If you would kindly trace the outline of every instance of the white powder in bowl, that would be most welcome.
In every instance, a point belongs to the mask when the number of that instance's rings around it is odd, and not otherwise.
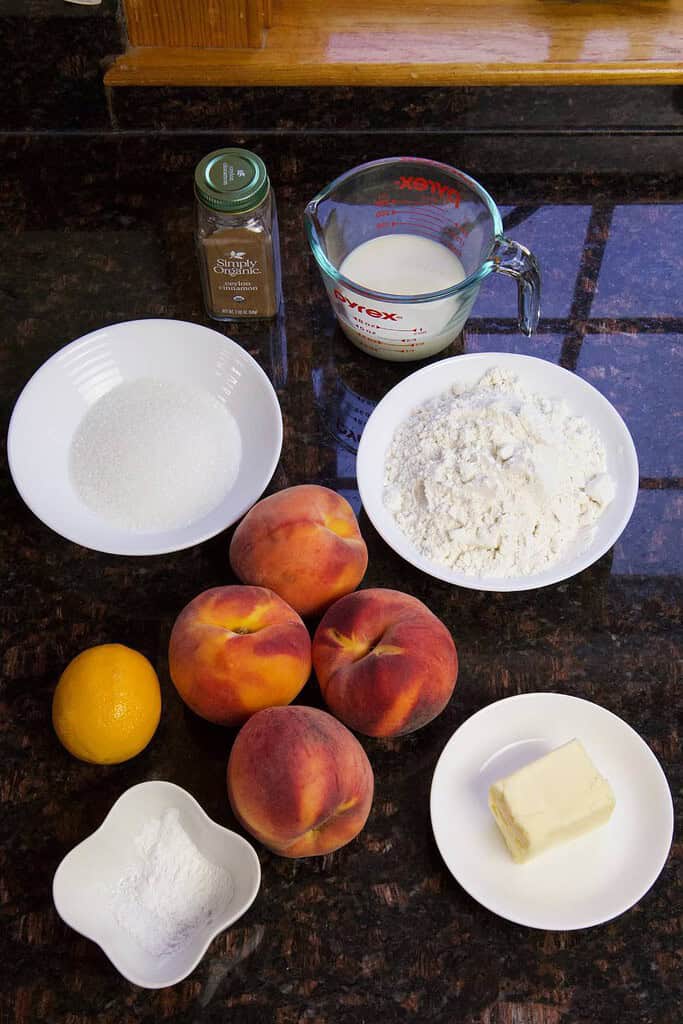
[[[216,911],[224,911],[232,899],[234,888],[230,873],[205,858],[183,828],[177,808],[168,808],[160,818],[151,819],[134,840],[135,859],[109,893],[110,909],[119,924],[146,952],[158,957],[169,956],[186,943],[197,929],[213,923]]]
[[[142,378],[122,383],[100,398],[86,413],[73,436],[69,457],[70,478],[79,497],[95,514],[122,528],[139,531],[156,531],[184,527],[214,509],[235,482],[241,458],[241,439],[238,424],[224,405],[208,391],[167,381]]]
[[[516,377],[501,369],[491,369],[475,386],[450,390],[414,410],[397,429],[388,450],[384,470],[384,502],[407,537],[430,561],[469,575],[506,577],[539,573],[569,554],[585,549],[591,541],[596,521],[614,496],[614,484],[606,471],[606,452],[598,434],[584,418],[573,415],[566,403],[529,392]]]

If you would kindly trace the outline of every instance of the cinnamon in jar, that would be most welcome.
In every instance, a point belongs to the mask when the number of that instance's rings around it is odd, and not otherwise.
[[[276,204],[265,165],[257,155],[245,149],[231,148],[214,151],[202,159],[195,170],[196,221],[195,234],[205,306],[209,316],[217,320],[228,321],[249,318],[274,318],[278,311],[280,290],[280,261]]]

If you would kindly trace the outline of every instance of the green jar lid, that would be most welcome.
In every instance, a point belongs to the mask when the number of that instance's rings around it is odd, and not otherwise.
[[[205,206],[218,211],[235,213],[248,211],[258,206],[265,198],[269,189],[269,180],[265,165],[259,157],[250,151],[239,148],[227,148],[214,151],[205,156],[196,167],[194,179],[196,196]]]

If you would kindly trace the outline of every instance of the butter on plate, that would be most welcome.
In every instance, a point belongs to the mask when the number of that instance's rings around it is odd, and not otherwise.
[[[616,803],[610,783],[599,774],[580,741],[574,739],[490,786],[488,800],[490,808],[514,860],[523,862],[558,843],[578,837],[604,824],[609,820]]]

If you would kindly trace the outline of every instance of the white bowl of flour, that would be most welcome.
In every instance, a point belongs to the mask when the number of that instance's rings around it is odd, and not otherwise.
[[[191,795],[171,782],[149,781],[131,787],[117,800],[100,827],[65,856],[53,879],[53,898],[60,917],[75,930],[97,943],[122,975],[135,984],[148,988],[161,988],[178,983],[196,967],[214,937],[241,917],[253,902],[259,890],[261,876],[259,860],[249,841],[211,820]]]
[[[24,388],[13,411],[8,434],[8,458],[13,479],[26,504],[47,525],[65,538],[95,550],[124,555],[151,555],[180,550],[210,538],[237,521],[263,493],[279,460],[282,442],[282,417],[275,392],[263,369],[237,343],[208,327],[174,320],[148,319],[117,324],[93,332],[59,350],[39,368]]]
[[[629,521],[638,492],[638,465],[636,451],[626,425],[611,404],[593,386],[558,365],[533,357],[504,353],[457,356],[430,365],[407,377],[384,397],[368,420],[358,450],[357,475],[362,504],[379,534],[402,558],[433,577],[467,588],[494,591],[518,591],[546,586],[567,579],[591,565],[615,543]]]

